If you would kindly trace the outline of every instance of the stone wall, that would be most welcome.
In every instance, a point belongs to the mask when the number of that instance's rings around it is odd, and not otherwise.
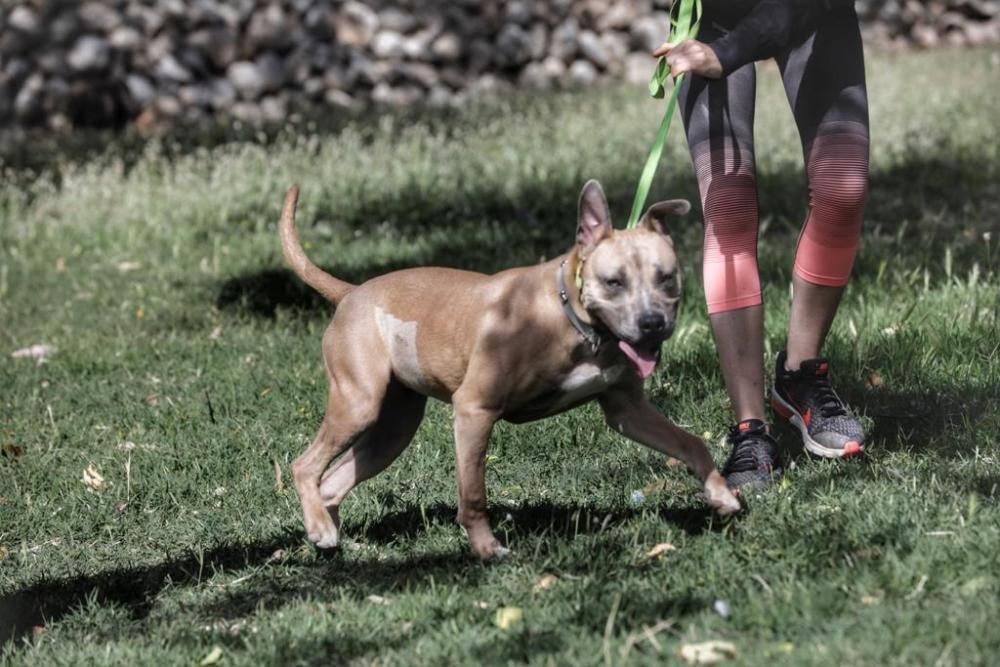
[[[0,13],[0,126],[45,126],[55,129],[77,126],[122,126],[133,122],[142,128],[223,116],[255,123],[282,120],[293,108],[359,109],[367,105],[460,104],[471,96],[517,87],[538,88],[585,86],[612,76],[646,81],[653,65],[647,53],[665,37],[670,0],[421,0],[192,0],[100,1],[34,0],[4,3]],[[867,40],[892,45],[978,44],[1000,40],[1000,9],[996,0],[858,0]]]

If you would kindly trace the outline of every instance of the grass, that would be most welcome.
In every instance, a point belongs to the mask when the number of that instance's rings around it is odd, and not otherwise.
[[[735,644],[740,664],[989,664],[1000,654],[1000,576],[995,565],[1000,546],[1000,361],[998,77],[1000,53],[995,50],[871,56],[872,186],[861,256],[827,347],[841,392],[863,415],[871,432],[869,453],[862,462],[821,462],[806,458],[787,429],[781,433],[789,468],[783,483],[749,501],[749,510],[728,524],[712,518],[690,476],[606,430],[594,405],[533,425],[496,429],[487,468],[494,527],[514,551],[510,561],[488,566],[472,560],[455,518],[451,408],[434,403],[412,446],[390,469],[355,492],[343,508],[347,546],[334,555],[319,555],[305,540],[288,470],[318,427],[325,390],[318,345],[330,311],[283,268],[275,226],[283,193],[292,181],[304,186],[299,218],[314,259],[355,281],[401,266],[439,264],[491,271],[556,255],[573,239],[575,196],[588,176],[603,181],[620,226],[661,109],[635,88],[499,100],[445,118],[390,116],[352,121],[332,132],[305,123],[272,137],[114,144],[81,157],[55,150],[28,169],[8,165],[0,190],[0,638],[0,661],[11,664],[191,664],[217,657],[221,664],[662,664],[685,643],[722,638]],[[806,202],[800,148],[775,74],[761,76],[757,127],[768,355],[783,346],[791,256]],[[700,292],[700,227],[695,213],[674,231],[687,274],[682,320],[649,393],[675,420],[705,437],[720,462],[729,414]],[[697,197],[690,162],[675,132],[652,195]],[[10,352],[39,342],[59,349],[45,364],[10,357]],[[523,609],[523,620],[505,629],[494,623],[505,606]],[[105,479],[95,492],[81,480],[90,465]],[[676,547],[657,559],[645,554],[664,541]],[[634,507],[630,492],[646,488],[649,500]],[[548,589],[535,589],[545,573],[558,577]],[[717,600],[729,602],[728,618],[713,611]]]

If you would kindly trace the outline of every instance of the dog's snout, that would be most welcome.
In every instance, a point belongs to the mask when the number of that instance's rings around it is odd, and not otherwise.
[[[666,327],[666,322],[663,314],[652,311],[648,311],[641,314],[639,318],[639,326],[640,330],[643,335],[657,334],[663,332]]]

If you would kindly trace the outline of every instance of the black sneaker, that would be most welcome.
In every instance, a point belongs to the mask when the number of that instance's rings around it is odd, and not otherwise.
[[[731,429],[729,439],[732,449],[730,456],[722,470],[722,475],[726,478],[728,487],[736,491],[744,489],[763,489],[782,473],[777,454],[777,445],[772,435],[770,426],[761,420],[749,419],[740,422]]]
[[[776,360],[775,380],[772,390],[772,406],[776,412],[790,421],[801,433],[805,449],[815,455],[828,458],[839,458],[860,455],[864,448],[864,430],[857,418],[847,410],[844,404],[834,391],[830,380],[828,360],[819,358],[802,361],[798,371],[789,371],[785,369],[786,351],[781,351]]]

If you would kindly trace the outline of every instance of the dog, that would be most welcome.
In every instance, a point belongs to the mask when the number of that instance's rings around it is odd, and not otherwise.
[[[499,419],[521,424],[557,414],[597,399],[611,429],[682,462],[703,482],[706,501],[722,516],[741,509],[702,441],[665,418],[645,397],[642,381],[655,370],[661,345],[673,332],[681,290],[681,278],[667,221],[690,210],[687,200],[662,201],[649,207],[636,229],[613,230],[605,194],[597,181],[587,181],[578,200],[576,243],[566,254],[535,266],[508,269],[492,276],[448,268],[413,268],[381,275],[356,286],[336,278],[314,265],[303,251],[293,222],[300,189],[294,185],[286,195],[279,227],[284,257],[296,275],[337,307],[321,341],[329,389],[325,415],[314,441],[293,464],[294,483],[300,499],[308,538],[320,548],[335,548],[340,536],[339,506],[354,487],[388,467],[409,444],[423,417],[428,396],[453,404],[458,494],[457,522],[465,528],[473,553],[485,560],[509,554],[496,538],[489,524],[485,483],[485,457],[492,428]]]

